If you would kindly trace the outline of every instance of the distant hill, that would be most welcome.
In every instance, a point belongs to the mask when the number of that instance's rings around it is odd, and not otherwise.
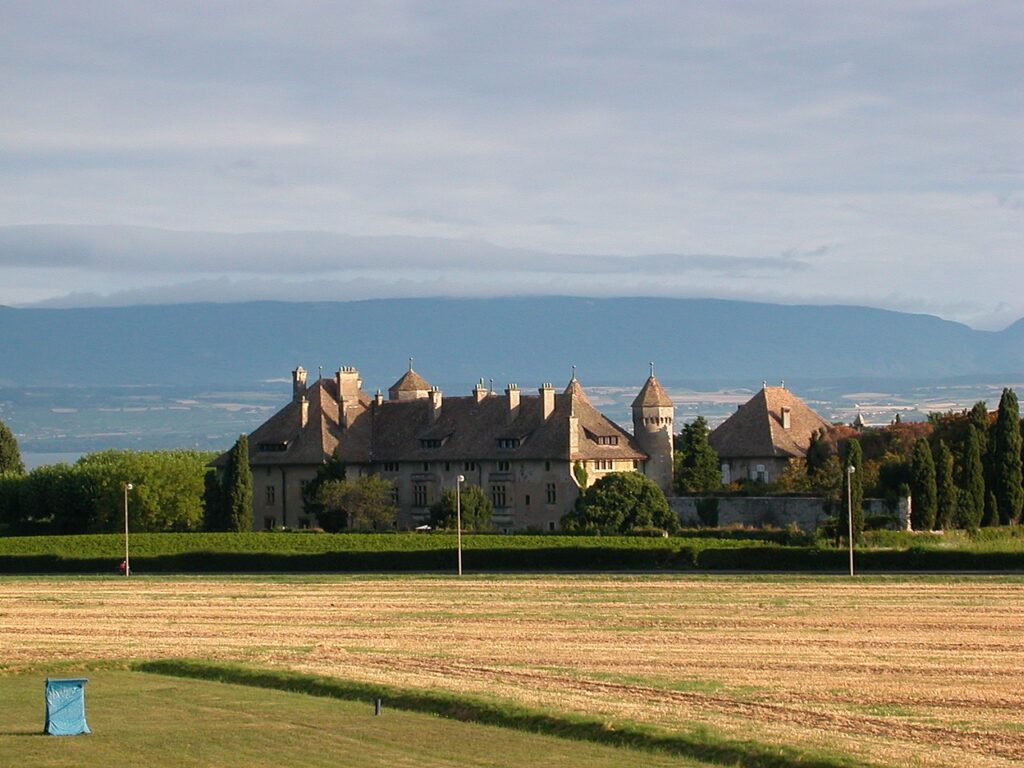
[[[656,361],[658,377],[667,382],[739,382],[756,385],[762,380],[935,379],[1024,373],[1024,319],[1001,332],[980,331],[934,317],[850,306],[787,306],[718,300],[676,299],[543,298],[401,299],[352,302],[201,304],[75,309],[0,309],[0,385],[230,384],[234,386],[286,376],[297,363],[315,373],[320,364],[329,375],[340,365],[358,366],[369,389],[388,386],[404,371],[409,355],[427,379],[441,386],[466,389],[483,375],[502,388],[511,380],[529,388],[549,380],[563,384],[575,363],[584,383],[635,386],[647,375],[648,361]]]

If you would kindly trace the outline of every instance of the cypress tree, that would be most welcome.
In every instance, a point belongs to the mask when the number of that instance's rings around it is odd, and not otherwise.
[[[0,421],[0,474],[13,474],[20,475],[24,474],[24,468],[16,438],[4,422]]]
[[[936,470],[931,450],[925,438],[920,438],[916,441],[912,458],[911,472],[912,522],[914,530],[930,530],[934,529],[937,512],[937,483]]]
[[[1017,397],[1012,389],[1004,388],[1000,401],[992,444],[992,460],[993,490],[998,514],[998,523],[1005,524],[1018,521],[1024,504],[1024,487],[1022,487],[1021,436],[1019,404]]]
[[[946,531],[954,526],[956,518],[958,498],[958,492],[954,480],[954,462],[952,453],[944,441],[940,440],[935,458],[936,476],[937,504],[936,527]]]
[[[706,420],[699,415],[694,421],[684,426],[679,438],[678,446],[675,453],[675,486],[680,493],[691,493],[716,490],[721,486],[721,471],[718,456],[709,443],[709,430]]]
[[[841,504],[843,512],[838,516],[837,539],[842,539],[848,528],[847,515],[852,514],[853,536],[855,540],[859,538],[863,528],[863,513],[862,509],[863,499],[863,457],[861,445],[856,438],[849,440],[846,445],[843,467]],[[849,487],[850,510],[847,509],[847,503],[848,483]],[[848,472],[852,465],[854,473]]]
[[[229,530],[243,532],[252,530],[253,526],[252,498],[253,492],[253,485],[248,456],[248,438],[244,434],[239,437],[231,451],[224,484],[225,498],[225,514]]]
[[[968,429],[968,435],[964,455],[964,463],[961,469],[961,488],[965,494],[958,506],[959,526],[969,529],[977,529],[981,523],[984,510],[985,498],[985,489],[983,471],[979,443],[978,431],[972,424]]]
[[[224,491],[218,478],[216,471],[208,471],[204,476],[203,507],[203,526],[205,531],[227,531],[226,515],[224,513]]]

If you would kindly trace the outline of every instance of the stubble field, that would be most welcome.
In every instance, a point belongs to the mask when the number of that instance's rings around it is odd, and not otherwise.
[[[0,580],[0,662],[8,671],[71,662],[187,657],[252,663],[410,688],[439,689],[513,701],[535,707],[647,723],[673,733],[705,727],[731,738],[849,754],[880,766],[1009,766],[1024,764],[1024,579],[951,577],[841,579],[829,577],[561,576],[402,577],[100,578],[16,578]]]

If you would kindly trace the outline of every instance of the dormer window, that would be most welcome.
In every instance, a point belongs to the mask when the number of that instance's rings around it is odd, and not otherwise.
[[[443,440],[439,438],[430,438],[428,439],[421,439],[421,447],[425,449],[436,449],[441,447],[443,443]]]
[[[263,443],[259,443],[258,447],[258,451],[262,453],[277,452],[283,452],[287,450],[287,442],[265,442]]]
[[[619,441],[619,437],[616,435],[600,435],[602,436],[597,436],[596,440],[598,445],[604,445],[613,446],[618,445]]]
[[[521,438],[498,438],[498,447],[502,449],[515,449],[520,447],[521,442]]]

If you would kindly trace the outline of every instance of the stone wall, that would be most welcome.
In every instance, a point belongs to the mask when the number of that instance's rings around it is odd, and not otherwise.
[[[768,497],[717,497],[717,526],[722,527],[736,526],[761,527],[768,526],[782,528],[792,524],[805,531],[813,531],[827,519],[822,498],[772,496]],[[692,497],[669,497],[668,502],[685,526],[700,521],[697,505],[711,500],[710,498]],[[897,513],[893,518],[893,528],[909,528],[910,498],[900,500]],[[881,499],[864,499],[864,513],[868,516],[892,514]]]

